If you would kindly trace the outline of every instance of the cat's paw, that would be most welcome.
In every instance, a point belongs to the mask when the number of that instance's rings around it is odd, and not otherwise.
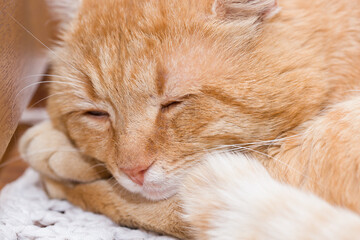
[[[267,171],[259,161],[241,153],[214,153],[206,156],[202,163],[194,167],[188,175],[185,181],[183,191],[188,192],[197,192],[208,187],[216,186],[220,188],[222,183],[230,183],[236,181],[241,182],[254,180],[259,181],[259,179],[271,179]]]
[[[66,192],[66,187],[63,182],[62,184],[61,182],[48,178],[44,177],[42,179],[45,191],[50,198],[59,199],[63,199],[63,200],[67,199]]]
[[[215,153],[207,156],[202,163],[192,169],[186,178],[183,186],[180,192],[180,197],[183,203],[184,215],[184,219],[189,222],[191,226],[194,226],[194,231],[198,238],[203,239],[217,239],[221,238],[221,232],[236,226],[241,223],[231,219],[241,219],[242,213],[249,215],[248,209],[262,202],[256,200],[256,195],[261,196],[262,189],[257,189],[257,186],[265,182],[272,181],[270,176],[260,162],[245,155],[232,153]],[[215,229],[219,237],[214,237]],[[240,203],[235,205],[232,203]]]
[[[66,180],[82,182],[87,182],[92,181],[106,177],[108,177],[108,173],[102,164],[98,163],[93,160],[85,158],[71,143],[65,134],[59,131],[52,126],[51,122],[46,121],[31,128],[20,138],[19,150],[23,159],[33,168],[45,176],[57,180]]]

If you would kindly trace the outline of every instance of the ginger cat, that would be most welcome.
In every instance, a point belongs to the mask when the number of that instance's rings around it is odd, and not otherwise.
[[[49,193],[54,196],[65,197],[74,203],[88,209],[106,214],[116,221],[129,226],[141,227],[181,237],[189,237],[188,225],[180,218],[177,193],[189,169],[200,163],[206,153],[216,149],[251,152],[266,168],[272,177],[304,190],[310,191],[332,203],[360,213],[359,186],[360,152],[357,148],[360,138],[360,97],[357,91],[360,82],[360,0],[275,1],[271,0],[138,0],[96,0],[70,1],[61,0],[55,2],[63,30],[59,47],[55,51],[53,62],[53,80],[50,89],[52,95],[48,102],[48,109],[54,128],[64,133],[73,152],[72,158],[91,173],[82,174],[62,162],[66,154],[41,156],[42,162],[33,164],[40,172],[56,180],[97,181],[75,185],[61,184],[47,179]],[[37,147],[29,140],[37,135],[29,135],[22,148],[25,153]],[[154,218],[153,213],[160,211],[166,220]],[[108,176],[102,165],[111,173],[111,180],[96,180]]]

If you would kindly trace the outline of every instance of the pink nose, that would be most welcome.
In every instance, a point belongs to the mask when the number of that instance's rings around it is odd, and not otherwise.
[[[123,172],[135,183],[142,186],[144,182],[144,176],[149,167],[150,166],[139,167],[131,169],[121,169],[122,173]]]

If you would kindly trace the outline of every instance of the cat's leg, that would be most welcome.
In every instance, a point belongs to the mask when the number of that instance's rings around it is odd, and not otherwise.
[[[181,208],[177,196],[164,200],[155,202],[145,199],[139,195],[133,194],[124,189],[114,180],[99,180],[89,183],[82,183],[74,185],[58,182],[52,179],[44,179],[45,184],[49,195],[55,198],[60,198],[67,199],[75,205],[79,206],[85,210],[91,211],[103,214],[107,216],[115,222],[121,225],[133,228],[140,228],[177,237],[183,239],[191,239],[190,228],[181,218]]]
[[[278,147],[270,148],[269,154],[274,156],[264,163],[273,177],[287,182],[293,185],[313,192],[330,202],[338,205],[345,206],[360,213],[360,124],[360,96],[354,96],[346,101],[336,104],[325,110],[316,118],[306,123],[297,130],[296,135],[288,138]]]
[[[92,181],[110,176],[107,170],[103,167],[103,164],[99,163],[94,160],[87,158],[79,152],[79,150],[74,147],[68,139],[65,134],[55,129],[49,121],[46,121],[31,128],[21,137],[19,145],[19,150],[23,159],[28,162],[30,166],[42,174],[48,177],[60,180],[68,180],[82,182],[87,182]]]
[[[334,240],[357,239],[360,235],[360,217],[350,211],[337,207],[332,206],[323,200],[310,193],[302,191],[285,184],[278,182],[271,177],[266,170],[258,161],[240,154],[215,154],[209,156],[204,163],[195,168],[186,180],[180,196],[183,204],[187,219],[193,227],[197,239],[251,239],[284,240],[293,239]]]

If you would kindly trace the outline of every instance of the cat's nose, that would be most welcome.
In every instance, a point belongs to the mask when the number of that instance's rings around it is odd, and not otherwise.
[[[135,183],[142,186],[144,182],[144,176],[147,171],[149,168],[149,166],[142,166],[144,167],[139,167],[131,169],[121,169],[122,173],[123,172]]]

